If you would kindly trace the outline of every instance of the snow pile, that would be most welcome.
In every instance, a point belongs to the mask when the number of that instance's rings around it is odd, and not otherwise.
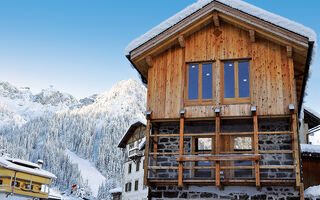
[[[50,197],[53,198],[58,198],[62,199],[62,196],[60,192],[56,189],[54,189],[50,188],[49,191],[49,199]]]
[[[304,192],[305,199],[306,198],[313,198],[315,199],[320,197],[320,185],[318,186],[314,186],[307,188]]]
[[[300,144],[301,150],[301,152],[316,153],[320,153],[320,145],[304,144]]]
[[[93,196],[97,196],[98,194],[99,186],[103,184],[106,180],[106,178],[87,160],[81,158],[74,153],[68,150],[66,150],[67,155],[69,155],[72,163],[77,164],[84,182],[88,182],[88,186],[89,186],[93,193]]]
[[[117,193],[121,193],[122,192],[122,188],[120,187],[119,187],[109,190],[109,193],[112,194]]]
[[[311,41],[315,42],[315,45],[313,55],[317,54],[316,53],[316,33],[311,29],[300,24],[278,15],[272,13],[247,3],[240,0],[215,0],[216,1],[246,13],[254,16],[263,20],[279,26],[296,33],[306,37]],[[210,3],[214,0],[198,0],[198,2],[192,4],[176,14],[158,25],[141,36],[131,42],[125,49],[125,54],[128,55],[133,50],[164,31],[173,26],[185,18],[199,10]]]

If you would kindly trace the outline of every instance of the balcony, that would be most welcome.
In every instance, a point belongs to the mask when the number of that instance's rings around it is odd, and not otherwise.
[[[153,128],[147,137],[146,152],[145,182],[150,186],[165,185],[177,185],[181,186],[196,185],[200,186],[207,185],[214,185],[218,187],[222,187],[226,185],[251,185],[259,188],[266,185],[281,185],[298,186],[300,179],[298,173],[299,167],[296,163],[296,158],[299,158],[296,143],[297,139],[296,120],[295,115],[286,115],[282,116],[255,116],[244,118],[235,118],[229,119],[217,116],[211,120],[204,119],[201,122],[183,118],[179,120],[167,122],[154,120],[148,120],[148,123],[153,123]]]

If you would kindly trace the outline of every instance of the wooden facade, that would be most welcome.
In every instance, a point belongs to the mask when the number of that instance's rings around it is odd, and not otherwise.
[[[218,2],[214,1],[205,7],[182,20],[162,33],[131,51],[129,58],[148,84],[147,103],[147,120],[145,162],[145,184],[154,187],[160,185],[177,185],[186,187],[190,185],[214,185],[221,188],[225,185],[255,185],[258,189],[262,186],[269,185],[291,185],[303,192],[303,185],[301,181],[300,172],[299,142],[297,130],[297,112],[303,98],[303,84],[310,54],[310,46],[307,38],[244,13],[226,6]],[[249,70],[249,95],[245,98],[239,98],[239,86],[237,77],[235,83],[235,97],[230,99],[225,97],[224,63],[233,63],[236,75],[239,63],[244,61],[248,62]],[[189,100],[188,92],[189,70],[188,66],[195,65],[199,68],[199,79],[204,64],[212,65],[212,98],[203,99],[201,90],[203,82],[199,81],[198,98]],[[263,148],[264,137],[286,137],[289,144],[284,147],[276,141],[273,149]],[[291,170],[294,175],[286,178],[272,178],[265,176],[265,171],[270,169],[285,170]],[[292,163],[282,164],[269,164],[273,161],[264,162],[266,155],[275,155],[292,158]],[[236,137],[247,137],[249,144],[249,149],[235,149],[235,141]],[[196,151],[199,138],[209,138],[209,148],[202,151]],[[271,125],[264,125],[264,120],[270,120],[271,124],[283,119],[284,129],[273,129]],[[172,170],[177,174],[156,174],[162,170]],[[196,177],[197,172],[203,172],[200,177]],[[249,178],[242,178],[244,173]],[[165,159],[168,163],[160,163]],[[200,123],[206,123],[205,127]],[[202,162],[207,165],[198,164]]]

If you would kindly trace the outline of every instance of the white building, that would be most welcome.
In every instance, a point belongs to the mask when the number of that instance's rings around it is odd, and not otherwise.
[[[121,140],[118,146],[119,148],[123,148],[124,152],[125,158],[123,166],[123,171],[122,184],[123,182],[122,191],[122,200],[146,200],[148,195],[148,187],[144,186],[143,182],[144,174],[144,156],[145,138],[144,134],[146,126],[145,124],[139,121],[131,125],[130,127]]]

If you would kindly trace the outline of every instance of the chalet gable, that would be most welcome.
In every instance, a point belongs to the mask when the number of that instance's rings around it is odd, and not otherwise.
[[[175,46],[182,48],[186,47],[185,39],[205,27],[214,24],[215,28],[214,34],[220,35],[220,26],[224,24],[229,24],[247,32],[251,42],[254,43],[257,38],[265,39],[280,45],[286,49],[288,57],[292,58],[294,65],[294,69],[296,84],[297,97],[299,110],[301,110],[306,84],[308,78],[310,65],[313,51],[315,51],[314,44],[316,40],[316,35],[314,31],[302,25],[266,11],[241,1],[223,0],[201,0],[191,5],[149,31],[129,44],[126,49],[126,56],[137,70],[140,74],[143,82],[147,84],[148,76],[148,70],[153,64],[153,58],[165,51]],[[187,55],[185,55],[187,63]]]
[[[134,123],[128,128],[128,129],[124,135],[121,139],[118,145],[119,148],[125,148],[127,144],[133,141],[135,141],[139,139],[143,139],[139,137],[145,137],[143,136],[138,136],[140,135],[136,132],[142,133],[145,131],[141,130],[137,130],[140,128],[144,128],[143,129],[147,126],[142,122],[138,121]]]

